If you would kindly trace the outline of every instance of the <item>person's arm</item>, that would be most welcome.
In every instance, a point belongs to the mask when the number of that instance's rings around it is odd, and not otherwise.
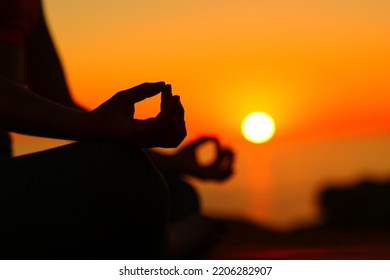
[[[29,88],[41,96],[65,106],[82,109],[79,105],[74,102],[68,87],[62,65],[48,28],[45,18],[43,9],[41,4],[41,17],[38,25],[27,38],[25,47],[26,55],[26,83]]]
[[[38,136],[75,140],[110,140],[131,143],[141,148],[160,147],[177,147],[186,136],[186,131],[184,119],[184,111],[178,96],[172,96],[163,82],[155,83],[146,83],[118,93],[91,112],[86,112],[59,104],[44,98],[0,75],[0,127],[9,131]],[[134,120],[134,104],[161,92],[166,97],[165,104],[157,117],[144,120]]]
[[[86,139],[88,132],[82,129],[86,113],[59,104],[46,99],[0,75],[0,127],[7,130],[30,135],[77,140]]]

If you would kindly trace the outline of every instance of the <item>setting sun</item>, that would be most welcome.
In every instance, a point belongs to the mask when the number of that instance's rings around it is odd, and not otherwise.
[[[275,125],[274,121],[268,114],[261,112],[255,112],[250,114],[243,120],[241,127],[242,133],[247,140],[253,143],[263,143],[271,139],[275,132]]]

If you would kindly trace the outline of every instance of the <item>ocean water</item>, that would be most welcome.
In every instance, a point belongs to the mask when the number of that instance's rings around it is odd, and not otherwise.
[[[321,223],[321,209],[318,203],[320,194],[324,189],[334,185],[347,188],[352,184],[366,179],[377,180],[390,179],[390,134],[385,133],[378,135],[357,137],[288,145],[276,149],[271,147],[269,152],[264,148],[257,151],[241,151],[237,151],[239,162],[236,167],[244,170],[236,170],[236,176],[227,182],[222,184],[193,181],[202,196],[204,210],[211,215],[246,219],[256,223],[284,230],[313,225]],[[259,159],[253,164],[248,164],[254,156]]]

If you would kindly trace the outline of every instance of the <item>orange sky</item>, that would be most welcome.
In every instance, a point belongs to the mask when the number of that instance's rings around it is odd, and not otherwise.
[[[258,197],[259,219],[272,219],[272,201],[268,198],[278,192],[283,188],[273,173],[272,161],[288,170],[289,155],[309,145],[314,153],[320,154],[328,148],[327,153],[338,155],[345,146],[333,144],[324,148],[323,143],[349,138],[347,146],[359,148],[363,142],[368,146],[364,153],[383,155],[379,150],[390,137],[390,70],[390,2],[379,0],[363,1],[341,0],[315,1],[205,0],[167,1],[150,0],[138,1],[116,0],[105,1],[45,0],[48,20],[63,60],[71,88],[77,100],[92,109],[118,91],[145,81],[165,81],[172,84],[174,92],[180,94],[185,107],[190,139],[200,134],[209,133],[219,135],[223,142],[233,146],[238,154],[236,177],[222,187],[213,185],[205,187],[197,182],[205,200],[205,207],[212,212],[223,211],[238,215],[255,216],[253,209],[244,209],[250,197]],[[240,136],[240,122],[251,111],[265,111],[274,117],[277,127],[275,138],[269,143],[262,145],[249,144]],[[39,144],[30,138],[21,138],[17,154],[54,144]],[[157,113],[158,101],[152,100],[139,107],[139,116],[149,116]],[[362,171],[351,166],[349,173],[327,172],[327,176],[335,179],[349,177]],[[319,168],[308,171],[315,180],[301,179],[308,185],[320,181]],[[383,174],[386,170],[383,166],[378,169],[375,161],[366,169],[375,174]],[[232,202],[230,210],[222,207],[229,198]],[[306,153],[302,157],[309,160],[313,154]],[[350,147],[350,154],[356,153]],[[361,161],[367,161],[363,154]],[[280,151],[287,152],[284,157]],[[389,168],[390,162],[384,162]]]

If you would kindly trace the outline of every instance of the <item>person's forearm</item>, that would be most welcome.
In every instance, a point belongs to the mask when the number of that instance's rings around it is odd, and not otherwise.
[[[70,108],[51,101],[44,98],[11,81],[0,75],[0,127],[9,131],[38,136],[74,140],[89,140],[92,136],[85,124],[86,116],[87,113],[79,110]]]
[[[186,130],[184,118],[184,111],[178,96],[172,96],[161,112],[154,118],[139,120],[133,118],[135,103],[140,102],[161,92],[165,86],[164,82],[150,83],[145,83],[117,93],[92,111],[87,112],[67,107],[44,98],[13,82],[0,75],[0,128],[25,134],[48,137],[75,140],[100,141],[112,141],[123,142],[143,148],[151,148],[155,147],[172,148],[176,147],[182,142],[186,135]]]

